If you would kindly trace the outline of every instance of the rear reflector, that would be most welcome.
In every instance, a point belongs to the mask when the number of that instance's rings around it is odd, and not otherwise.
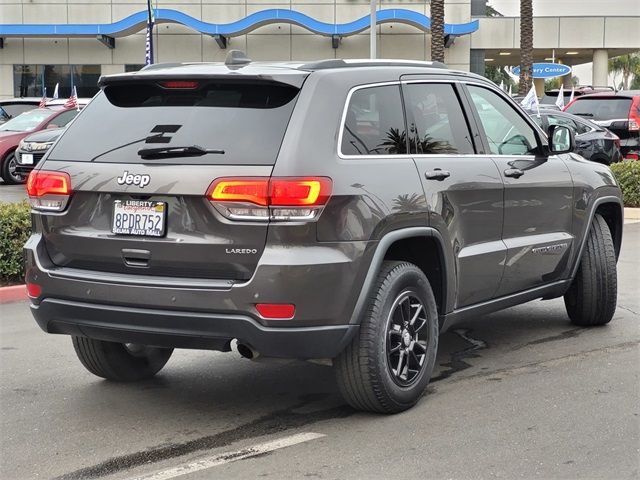
[[[295,312],[295,305],[291,304],[256,304],[256,308],[261,317],[267,319],[293,319]]]
[[[316,219],[330,197],[332,189],[332,183],[331,179],[324,177],[236,177],[216,179],[208,189],[207,196],[217,210],[228,218],[236,220],[252,220],[307,221]]]
[[[40,297],[42,291],[40,286],[34,283],[28,282],[26,284],[27,293],[30,298],[36,298]]]
[[[33,170],[29,175],[27,182],[26,189],[32,205],[35,209],[53,211],[61,211],[65,208],[72,191],[70,175],[65,172],[57,172],[42,170]]]

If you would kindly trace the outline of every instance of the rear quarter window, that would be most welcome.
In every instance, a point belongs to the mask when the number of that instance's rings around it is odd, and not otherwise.
[[[106,87],[80,114],[77,121],[73,122],[50,153],[49,159],[63,161],[130,163],[143,162],[137,152],[143,148],[199,146],[206,149],[223,150],[225,154],[208,154],[196,157],[179,157],[145,160],[157,164],[225,164],[270,165],[275,163],[299,90],[292,86],[273,82],[217,81],[191,89],[166,89],[154,84],[120,84]]]

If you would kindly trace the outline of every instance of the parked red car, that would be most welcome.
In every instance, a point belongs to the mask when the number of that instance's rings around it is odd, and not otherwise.
[[[14,152],[22,139],[34,132],[49,128],[63,127],[77,115],[79,110],[66,108],[61,105],[54,105],[43,108],[38,108],[23,113],[0,125],[0,175],[6,184],[24,183],[27,178],[16,171],[16,160]]]

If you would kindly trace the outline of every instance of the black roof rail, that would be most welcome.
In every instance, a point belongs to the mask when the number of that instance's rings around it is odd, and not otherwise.
[[[383,66],[402,67],[413,67],[436,68],[446,69],[448,68],[444,63],[438,62],[417,61],[405,60],[390,60],[386,59],[376,60],[369,59],[357,60],[329,59],[310,62],[297,67],[302,70],[318,70],[340,68],[367,67]]]

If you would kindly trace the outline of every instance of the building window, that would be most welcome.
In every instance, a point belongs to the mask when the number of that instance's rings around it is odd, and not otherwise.
[[[99,91],[97,83],[101,73],[101,65],[14,65],[14,96],[19,97],[39,97],[43,95],[43,86],[46,87],[47,97],[52,97],[57,83],[59,86],[59,97],[64,98],[70,96],[73,86],[75,86],[79,97],[91,98]]]
[[[125,67],[125,72],[127,73],[132,72],[136,72],[140,70],[144,67],[145,67],[145,64],[126,64]]]

